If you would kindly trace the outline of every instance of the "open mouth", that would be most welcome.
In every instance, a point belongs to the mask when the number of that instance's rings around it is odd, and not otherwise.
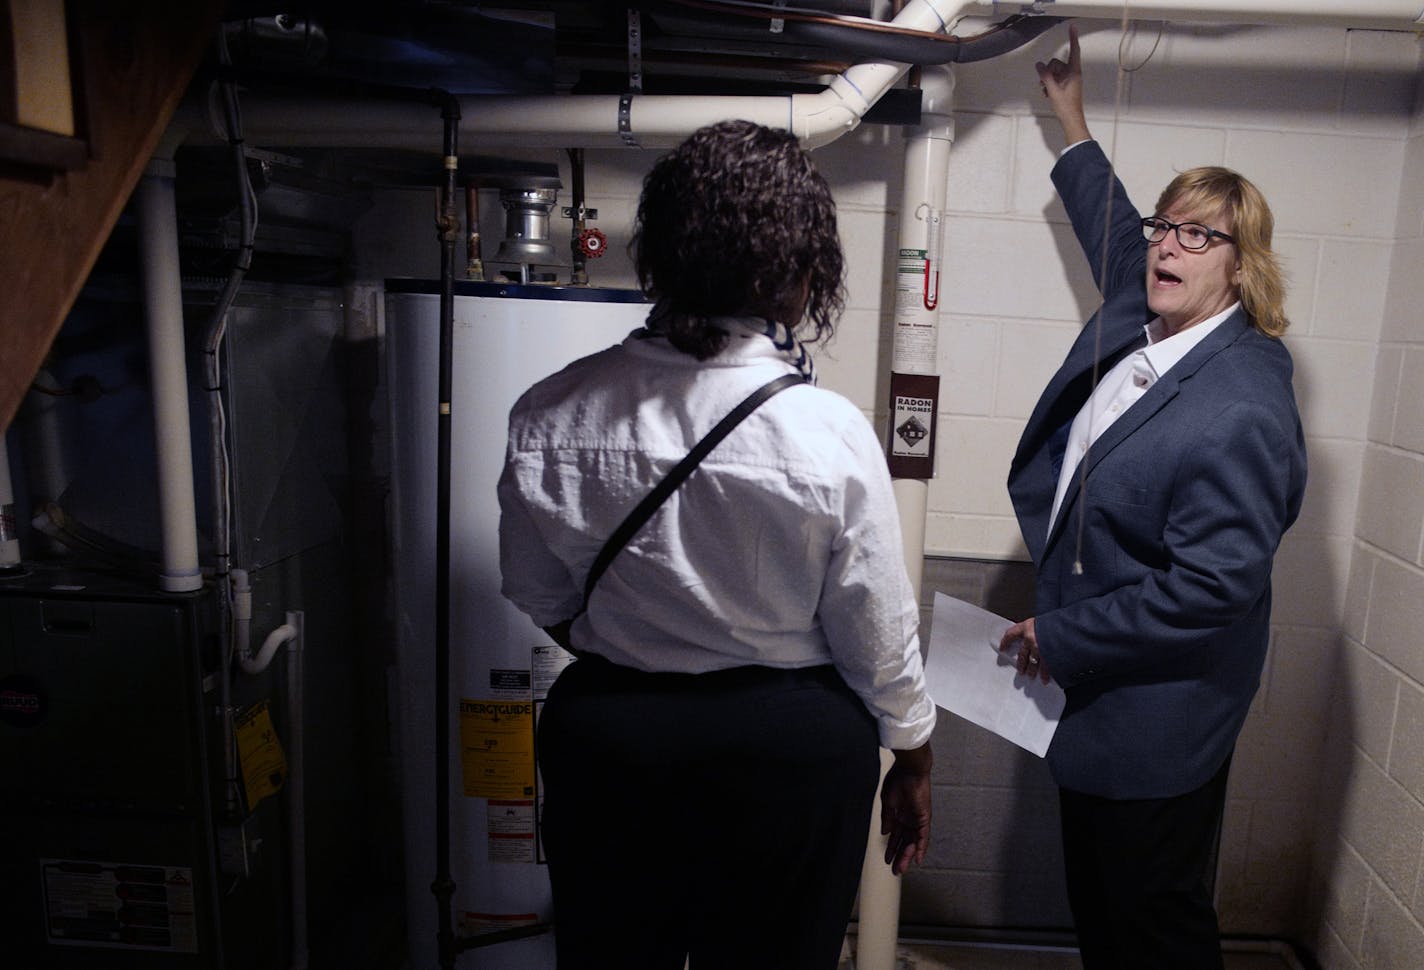
[[[1156,269],[1154,273],[1157,284],[1167,286],[1173,286],[1182,283],[1181,278],[1162,269]]]

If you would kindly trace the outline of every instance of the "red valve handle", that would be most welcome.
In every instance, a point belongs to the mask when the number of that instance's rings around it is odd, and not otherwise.
[[[607,246],[607,237],[602,231],[596,228],[585,228],[580,232],[577,244],[580,251],[587,258],[599,258],[603,256]]]

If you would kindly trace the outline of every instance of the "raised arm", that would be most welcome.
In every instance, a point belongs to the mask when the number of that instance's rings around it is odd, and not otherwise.
[[[1062,154],[1051,175],[1100,289],[1105,297],[1125,286],[1141,286],[1145,273],[1146,245],[1141,234],[1140,217],[1096,142]],[[1077,27],[1069,23],[1069,48],[1066,62],[1058,58],[1035,65],[1041,88],[1061,126],[1067,146],[1093,141],[1084,115],[1082,62]]]
[[[1042,90],[1063,130],[1066,145],[1071,145],[1091,138],[1083,107],[1083,83],[1079,42],[1076,24],[1069,23],[1069,49],[1067,63],[1055,57],[1046,63],[1040,62],[1035,64]]]

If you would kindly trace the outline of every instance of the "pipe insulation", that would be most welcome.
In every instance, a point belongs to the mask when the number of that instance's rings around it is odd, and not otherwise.
[[[161,589],[172,593],[200,590],[202,577],[199,565],[182,310],[182,298],[174,182],[175,167],[170,159],[156,158],[150,162],[136,194],[150,368],[158,458],[158,489],[162,538]]]

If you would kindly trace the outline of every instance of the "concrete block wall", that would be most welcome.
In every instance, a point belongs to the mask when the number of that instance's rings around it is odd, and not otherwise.
[[[1312,463],[1305,509],[1278,556],[1272,645],[1263,684],[1235,759],[1216,882],[1226,932],[1291,937],[1316,947],[1326,968],[1413,967],[1424,948],[1424,755],[1424,551],[1424,321],[1424,122],[1415,110],[1421,51],[1413,34],[1320,27],[1168,26],[1141,23],[1124,39],[1116,21],[1081,21],[1090,121],[1140,209],[1148,210],[1176,170],[1221,163],[1247,173],[1271,200],[1289,280],[1290,346]],[[1013,55],[957,68],[956,135],[949,176],[939,358],[943,381],[937,475],[930,487],[924,606],[939,588],[1017,617],[1031,611],[1031,576],[1002,483],[1023,421],[1096,300],[1093,278],[1047,181],[1060,142],[1037,89],[1032,63],[1061,52],[1067,35],[1060,28]],[[903,921],[931,927],[1066,928],[1057,842],[1056,800],[1041,762],[945,714],[935,736],[937,832],[927,865],[904,880]],[[867,126],[814,154],[835,191],[849,268],[847,309],[835,343],[817,355],[823,384],[844,393],[883,426],[890,354],[889,286],[901,186],[902,142],[899,130]],[[437,263],[429,193],[386,192],[359,228],[355,270],[363,278],[434,275]],[[657,151],[588,151],[587,198],[610,242],[607,256],[588,265],[595,285],[635,286],[626,247],[641,180]],[[503,232],[503,213],[486,193],[481,224],[489,256]],[[558,164],[571,185],[564,152],[517,153]]]
[[[1323,965],[1332,970],[1418,966],[1424,949],[1424,631],[1424,392],[1420,391],[1424,370],[1424,220],[1424,118],[1417,103],[1404,146],[1401,183],[1374,367],[1348,584],[1331,690],[1324,699],[1333,716],[1321,789],[1331,795],[1317,821],[1317,851],[1311,898],[1313,943]]]

